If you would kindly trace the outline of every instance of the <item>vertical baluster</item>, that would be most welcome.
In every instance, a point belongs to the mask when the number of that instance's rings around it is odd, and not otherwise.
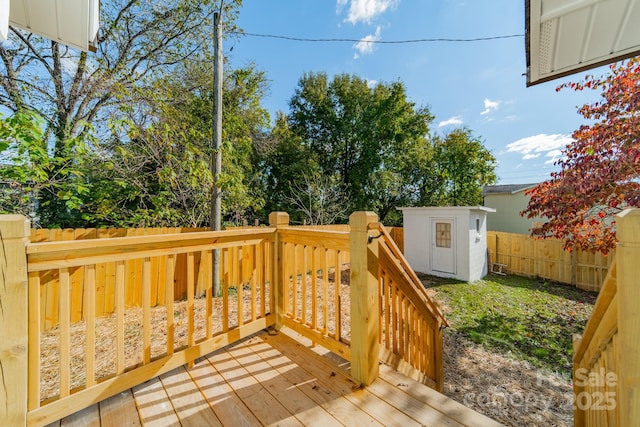
[[[86,327],[86,388],[95,385],[95,343],[96,295],[96,269],[95,265],[89,265],[85,267],[84,288],[84,306],[83,310]]]
[[[336,340],[341,341],[341,321],[342,315],[341,298],[340,294],[341,290],[341,270],[340,259],[341,251],[335,250],[335,271],[334,275],[335,291],[335,332],[335,336]]]
[[[194,320],[194,306],[195,284],[195,257],[193,252],[189,252],[187,255],[187,317],[188,321],[187,332],[187,337],[188,347],[191,347],[195,345]]]
[[[229,286],[231,282],[231,277],[233,269],[233,259],[231,250],[227,248],[223,250],[223,252],[225,261],[224,265],[226,265],[228,269],[227,280],[222,285],[222,302],[223,306],[222,321],[222,329],[224,333],[228,332],[229,328]]]
[[[151,298],[151,257],[147,257],[143,259],[142,274],[142,296],[143,318],[143,363],[146,364],[150,363],[151,355],[151,312],[150,308]]]
[[[28,409],[32,410],[40,407],[40,343],[41,315],[40,306],[41,302],[40,291],[41,286],[40,277],[40,272],[29,272],[28,295],[28,369],[29,374],[28,383]]]
[[[322,304],[323,322],[323,326],[322,330],[324,335],[326,335],[328,330],[328,299],[328,272],[327,265],[328,249],[322,247],[321,252],[321,258],[322,280]]]
[[[238,328],[244,324],[244,311],[243,296],[244,278],[242,274],[244,268],[240,269],[240,267],[246,265],[246,259],[245,252],[244,248],[240,248],[236,247],[235,250],[243,256],[236,257],[236,264],[240,264],[241,261],[243,265],[235,265],[240,273],[238,277],[237,284],[237,290],[236,294],[237,298],[237,322]]]
[[[300,320],[303,325],[306,324],[306,320],[307,298],[307,280],[308,258],[308,247],[305,245],[303,245],[302,271],[301,278],[301,315]]]
[[[176,255],[167,255],[166,265],[165,284],[165,301],[167,324],[167,354],[171,356],[174,352],[174,334],[175,330],[174,319],[174,283],[175,267]]]
[[[266,242],[262,241],[257,247],[257,252],[256,256],[257,260],[258,281],[260,288],[260,317],[262,318],[266,316],[266,284],[265,286],[266,278],[266,261],[265,263]]]
[[[251,273],[250,277],[251,293],[251,320],[254,321],[256,320],[257,290],[257,274],[258,276],[257,267],[257,261],[256,257],[257,253],[257,245],[252,245],[251,248]]]
[[[60,325],[60,397],[67,397],[70,393],[70,276],[68,267],[59,269],[59,312],[58,316]]]
[[[125,266],[124,262],[116,262],[115,279],[115,292],[116,322],[116,375],[124,374],[125,366],[124,353],[125,355],[124,343],[125,327],[124,323],[125,315],[125,301],[124,297],[125,289]]]
[[[293,257],[292,262],[292,270],[291,274],[292,280],[291,284],[292,306],[292,318],[295,319],[298,317],[297,314],[298,307],[297,300],[297,291],[298,261],[299,263],[298,248],[299,246],[296,244],[292,244]]]
[[[317,309],[317,268],[316,259],[317,249],[314,245],[310,247],[311,257],[311,326],[314,330],[317,329],[317,316],[318,318]]]
[[[203,270],[207,272],[204,279],[205,281],[205,290],[206,312],[206,339],[210,339],[213,334],[213,309],[212,305],[213,289],[213,279],[212,275],[213,273],[211,264],[208,260],[212,260],[212,251],[201,251],[201,265],[207,265]]]
[[[384,324],[385,332],[384,330],[385,342],[385,347],[389,350],[392,348],[390,342],[390,337],[391,321],[390,323],[391,315],[391,311],[389,303],[389,295],[391,288],[389,285],[389,279],[385,274],[383,283],[384,301],[384,311],[385,309],[384,318]]]
[[[393,333],[392,341],[393,343],[392,350],[394,354],[398,354],[398,321],[397,298],[397,289],[395,284],[391,278],[390,283],[392,293],[391,296],[391,304],[392,326],[392,335]]]

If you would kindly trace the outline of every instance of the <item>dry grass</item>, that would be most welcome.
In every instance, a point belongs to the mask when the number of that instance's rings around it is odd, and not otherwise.
[[[116,375],[116,315],[112,315],[96,319],[95,336],[96,345],[95,376],[99,379]],[[59,326],[42,333],[41,339],[41,399],[45,400],[59,396]],[[124,341],[125,355],[124,365],[128,370],[137,367],[143,362],[142,310],[139,306],[125,309],[124,322],[125,326]],[[71,354],[70,373],[71,389],[82,387],[86,384],[85,356],[86,342],[86,323],[82,321],[72,324],[70,334],[70,348]],[[151,359],[166,355],[167,341],[167,309],[163,306],[151,308]],[[187,345],[188,333],[187,300],[174,303],[174,348],[177,350]],[[194,299],[194,326],[196,342],[205,339],[206,323],[206,299],[202,297]],[[212,298],[212,334],[222,333],[222,298]],[[238,304],[236,295],[229,295],[229,327],[238,326]],[[243,318],[245,322],[251,321],[251,292],[246,289],[243,293]],[[270,312],[269,301],[269,293],[266,292],[266,311]],[[260,308],[254,306],[257,314]]]
[[[536,368],[526,361],[513,359],[495,352],[489,351],[450,330],[445,330],[445,352],[444,356],[445,378],[445,394],[455,400],[508,426],[573,426],[572,387],[559,376]]]

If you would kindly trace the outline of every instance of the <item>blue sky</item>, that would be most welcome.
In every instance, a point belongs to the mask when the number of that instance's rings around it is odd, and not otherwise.
[[[548,178],[555,160],[575,129],[586,122],[577,113],[577,107],[598,100],[597,92],[555,91],[562,81],[581,79],[585,73],[527,88],[525,82],[526,63],[524,37],[472,42],[446,42],[387,44],[344,42],[301,42],[249,36],[243,36],[225,41],[225,48],[233,67],[255,62],[270,81],[270,91],[263,104],[275,118],[276,111],[287,112],[289,100],[304,72],[325,72],[331,75],[345,73],[354,74],[374,82],[402,81],[412,102],[429,108],[436,118],[432,126],[432,133],[444,133],[461,126],[469,127],[498,160],[497,172],[500,184],[539,182]],[[244,0],[238,24],[247,33],[306,38],[339,38],[388,41],[433,38],[477,38],[524,34],[524,0]],[[599,75],[607,70],[601,68],[590,72]]]

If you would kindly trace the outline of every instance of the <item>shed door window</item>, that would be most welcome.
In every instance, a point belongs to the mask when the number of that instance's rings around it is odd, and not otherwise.
[[[447,248],[451,248],[451,223],[436,223],[436,247]]]

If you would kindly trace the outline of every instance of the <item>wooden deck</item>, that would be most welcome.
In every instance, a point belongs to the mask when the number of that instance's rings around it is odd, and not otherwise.
[[[348,363],[316,347],[310,348],[303,338],[295,339],[283,332],[275,334],[263,332],[199,359],[192,368],[181,367],[99,403],[50,425],[55,426],[240,426],[278,425],[285,426],[319,425],[324,427],[344,425],[351,426],[491,426],[500,424],[399,373],[385,365],[380,365],[380,376],[370,387],[362,388],[348,375]]]

